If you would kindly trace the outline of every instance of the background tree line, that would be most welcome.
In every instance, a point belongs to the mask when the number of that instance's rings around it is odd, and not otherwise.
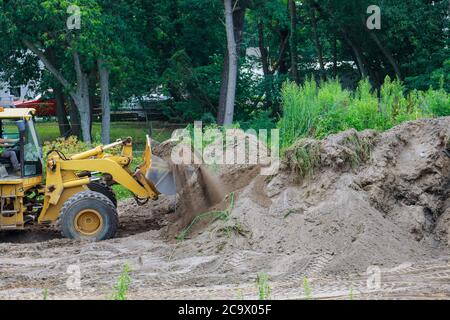
[[[274,125],[281,113],[281,86],[287,79],[300,84],[313,76],[317,81],[338,78],[346,89],[355,89],[360,79],[367,77],[374,88],[380,88],[386,76],[402,80],[407,90],[443,87],[448,92],[450,88],[449,28],[448,0],[381,0],[377,2],[362,0],[152,0],[43,0],[0,0],[0,77],[12,85],[33,82],[39,91],[52,90],[58,106],[57,117],[62,137],[69,134],[80,135],[88,144],[92,139],[92,108],[98,102],[102,107],[102,142],[109,142],[110,109],[133,97],[142,97],[154,93],[163,94],[171,98],[162,111],[173,121],[185,122],[195,120],[228,124],[235,121],[249,127],[256,122],[265,126]],[[370,30],[366,27],[367,7],[376,3],[381,9],[381,30]],[[80,7],[81,29],[67,30],[67,20],[71,15],[67,10],[72,4]]]

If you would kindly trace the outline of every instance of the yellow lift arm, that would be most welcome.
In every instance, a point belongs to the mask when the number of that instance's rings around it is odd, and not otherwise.
[[[146,149],[143,156],[143,162],[134,173],[131,171],[130,166],[133,159],[132,151],[132,139],[129,138],[112,143],[108,145],[101,145],[87,151],[72,156],[67,158],[61,153],[55,150],[50,152],[47,162],[46,184],[44,206],[38,221],[41,223],[53,223],[57,218],[60,210],[65,200],[74,194],[87,188],[86,186],[92,181],[92,177],[81,174],[84,172],[95,172],[109,175],[115,183],[120,184],[131,192],[139,199],[151,199],[156,200],[160,194],[154,184],[146,178],[146,174],[150,170],[152,163],[152,155],[151,150],[150,139],[147,135],[147,142]],[[108,150],[122,145],[122,150],[120,155],[111,155],[104,152]]]

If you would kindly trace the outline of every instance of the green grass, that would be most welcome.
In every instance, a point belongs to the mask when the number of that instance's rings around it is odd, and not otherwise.
[[[297,173],[300,178],[310,177],[314,174],[314,170],[319,166],[321,160],[320,153],[320,141],[312,139],[299,139],[289,148],[285,152],[285,156],[288,161],[289,167]]]
[[[403,84],[397,80],[391,81],[388,76],[378,92],[372,88],[368,80],[362,80],[354,93],[342,88],[338,80],[331,80],[317,84],[314,79],[307,80],[302,86],[289,82],[285,83],[282,90],[283,115],[278,124],[280,131],[281,146],[283,150],[290,147],[298,138],[317,138],[321,139],[331,134],[353,128],[359,131],[366,129],[372,129],[383,131],[391,128],[405,121],[416,120],[422,118],[450,115],[450,95],[443,90],[413,91],[407,93]]]
[[[244,300],[244,295],[242,289],[237,289],[237,300]]]
[[[114,287],[115,291],[112,298],[114,300],[127,300],[127,295],[129,290],[129,286],[131,282],[131,278],[129,274],[130,270],[128,264],[125,264],[119,277],[116,286]]]
[[[112,187],[116,195],[117,200],[122,200],[126,199],[131,198],[133,197],[133,193],[121,185],[113,185]],[[143,151],[134,151],[133,154],[133,160],[131,164],[131,168],[134,172],[138,165],[142,163],[142,159]]]
[[[248,238],[251,236],[251,231],[246,228],[238,219],[234,219],[234,223],[231,225],[226,226],[217,228],[217,231],[224,235],[229,238],[230,238],[234,235],[239,235]],[[212,232],[215,233],[216,229]]]
[[[306,138],[300,138],[292,144],[289,148],[285,149],[283,155],[289,168],[296,173],[298,178],[303,179],[311,178],[314,174],[316,170],[326,163],[322,158],[323,149],[321,140]],[[343,137],[333,145],[340,153],[339,157],[341,161],[340,166],[347,165],[352,168],[355,168],[369,159],[373,148],[373,139],[371,136],[363,137],[358,136],[357,132],[353,131]]]
[[[133,197],[133,194],[127,189],[121,185],[115,185],[113,186],[112,187],[114,192],[115,192],[117,200],[123,200],[128,199]]]
[[[43,294],[43,300],[48,300],[48,289],[44,289]]]
[[[270,295],[271,289],[269,283],[269,278],[268,274],[264,273],[259,273],[257,277],[257,284],[259,300],[268,300],[270,299]]]
[[[305,277],[303,280],[303,288],[306,301],[307,300],[312,300],[312,290],[309,284],[309,282],[308,278]]]
[[[142,150],[145,148],[146,136],[150,131],[150,129],[145,122],[115,122],[111,124],[111,142],[121,138],[132,137],[136,150]],[[36,126],[42,142],[49,141],[53,141],[60,137],[58,125],[54,122],[38,122]],[[173,128],[158,128],[153,130],[153,134],[152,138],[157,141],[161,142],[170,138],[173,131]],[[94,141],[101,141],[101,123],[94,122],[92,130],[92,136]]]

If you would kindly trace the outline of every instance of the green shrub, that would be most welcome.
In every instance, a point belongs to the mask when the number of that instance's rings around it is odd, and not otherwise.
[[[50,142],[46,141],[43,146],[43,152],[44,158],[48,152],[54,149],[59,151],[67,157],[87,150],[91,148],[85,143],[79,140],[76,136],[72,136],[66,139],[62,138],[58,138],[54,141]]]
[[[275,128],[275,125],[274,120],[271,116],[271,112],[269,111],[257,110],[251,114],[251,119],[247,121],[242,121],[239,123],[241,128],[244,130],[253,129],[257,131],[261,129],[271,130],[271,129]]]
[[[385,81],[380,91],[380,96],[381,111],[385,120],[384,125],[379,129],[388,129],[405,121],[415,120],[433,115],[440,116],[440,115],[432,112],[423,105],[423,96],[421,92],[417,91],[412,91],[405,96],[405,86],[397,79],[393,81],[388,77],[386,77]]]
[[[299,86],[291,82],[286,82],[282,89],[283,114],[277,126],[280,130],[281,148],[285,150],[300,138],[323,138],[331,134],[352,128],[361,131],[366,129],[385,130],[406,121],[435,116],[445,116],[450,115],[450,96],[444,89],[434,90],[430,88],[427,92],[412,91],[405,95],[405,88],[402,82],[397,79],[393,81],[387,76],[379,92],[373,89],[368,80],[364,79],[359,82],[357,89],[353,93],[343,89],[337,79],[322,82],[318,85],[313,78],[306,81],[303,85]]]
[[[282,89],[283,115],[279,122],[280,136],[282,137],[281,144],[282,147],[287,147],[298,138],[312,135],[314,132],[314,128],[318,121],[320,109],[317,103],[317,97],[318,89],[315,80],[312,79],[307,81],[301,86],[299,86],[291,81],[284,84]]]
[[[383,122],[382,116],[379,110],[378,100],[376,94],[372,89],[369,81],[366,79],[359,82],[357,89],[352,98],[345,117],[346,127],[349,128],[353,128],[359,131],[369,128],[379,129]]]
[[[393,81],[387,76],[380,90],[380,110],[383,117],[386,121],[385,123],[381,124],[381,129],[386,129],[390,127],[395,123],[397,118],[402,114],[408,114],[407,105],[407,101],[404,96],[404,88],[401,82],[397,78]]]
[[[450,96],[444,89],[434,90],[431,88],[425,92],[424,97],[424,101],[425,107],[431,113],[436,116],[450,116]]]
[[[66,139],[62,138],[58,138],[54,141],[49,142],[45,142],[43,146],[43,154],[45,158],[46,158],[49,151],[53,150],[57,150],[63,154],[64,156],[68,158],[73,155],[79,153],[86,151],[92,148],[92,147],[81,141],[75,136],[72,136]],[[127,189],[121,185],[114,185],[113,188],[114,191],[118,200],[121,200],[133,197],[133,194]],[[133,171],[142,161],[142,151],[133,151],[133,159],[131,165]],[[121,147],[119,146],[108,150],[108,153],[113,154],[120,154]],[[44,171],[46,170],[46,166],[44,166]]]
[[[351,100],[351,93],[348,91],[343,89],[337,79],[322,83],[320,88],[318,91],[318,102],[320,113],[319,121],[316,129],[315,136],[321,138],[326,136],[332,132],[336,132],[347,129],[344,116]]]
[[[48,300],[48,289],[44,289],[43,294],[43,300]]]

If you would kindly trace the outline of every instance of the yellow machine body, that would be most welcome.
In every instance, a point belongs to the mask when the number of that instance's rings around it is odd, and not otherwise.
[[[134,171],[130,168],[133,158],[132,139],[128,138],[106,145],[101,145],[81,153],[67,156],[56,150],[50,151],[45,160],[41,157],[42,167],[45,167],[45,183],[43,179],[43,174],[36,170],[37,174],[33,176],[27,176],[23,173],[19,176],[9,175],[0,179],[0,229],[20,229],[32,224],[55,225],[66,202],[73,197],[88,190],[91,183],[100,180],[107,185],[118,184],[124,187],[134,194],[136,199],[141,202],[158,198],[159,192],[153,183],[146,177],[152,165],[152,154],[149,136],[147,138],[147,143],[143,158],[143,163]],[[18,125],[32,131],[34,109],[0,109],[0,120],[19,121]],[[85,215],[84,221],[80,224],[82,228],[91,223],[104,224],[103,218],[99,214],[100,222],[95,222],[97,209],[87,209],[89,213]],[[119,155],[107,154],[108,150],[121,147],[121,151]],[[20,142],[26,146],[24,135],[20,133]],[[39,162],[27,162],[23,155],[22,162],[35,164]],[[4,139],[3,128],[0,125],[1,138]],[[26,153],[25,148],[21,148],[21,154]],[[33,133],[29,137],[37,135]]]

